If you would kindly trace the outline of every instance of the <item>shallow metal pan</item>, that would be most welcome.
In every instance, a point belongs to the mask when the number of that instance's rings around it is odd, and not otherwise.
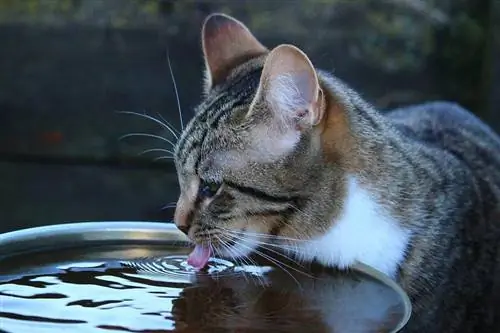
[[[90,222],[68,223],[26,229],[0,234],[0,264],[9,258],[48,251],[56,249],[60,250],[78,247],[85,247],[90,248],[101,245],[108,246],[115,244],[139,245],[144,246],[172,246],[186,248],[190,246],[189,242],[185,235],[181,232],[172,223],[147,222],[143,221],[103,221],[101,222]],[[409,298],[399,285],[383,274],[366,265],[358,264],[353,269],[369,276],[388,286],[398,294],[406,309],[404,317],[395,328],[394,332],[398,331],[407,324],[411,314],[411,304]],[[121,258],[127,261],[134,258]]]

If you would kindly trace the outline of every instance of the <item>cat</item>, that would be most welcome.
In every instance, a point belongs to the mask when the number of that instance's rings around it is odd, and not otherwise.
[[[180,188],[174,221],[196,246],[189,258],[189,264],[202,268],[212,254],[243,259],[261,245],[279,247],[297,260],[318,262],[326,266],[347,269],[359,262],[369,265],[395,280],[406,290],[413,304],[413,315],[402,332],[494,332],[494,303],[494,274],[498,256],[500,204],[500,138],[493,130],[467,110],[452,102],[432,101],[385,112],[378,110],[344,82],[326,71],[315,68],[307,55],[295,45],[283,44],[270,49],[263,45],[241,21],[224,14],[215,13],[207,17],[202,26],[202,49],[206,68],[202,100],[175,146],[174,157]]]

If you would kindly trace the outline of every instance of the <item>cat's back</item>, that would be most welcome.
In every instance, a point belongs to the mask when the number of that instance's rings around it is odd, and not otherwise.
[[[488,187],[495,193],[496,200],[500,200],[500,136],[480,119],[464,108],[454,103],[440,101],[420,104],[397,109],[387,112],[386,115],[407,138],[428,146],[442,149],[444,154],[449,154],[457,159],[473,173],[479,181],[487,182]]]
[[[450,189],[449,196],[461,192],[468,194],[460,201],[448,200],[449,211],[453,213],[451,220],[446,220],[448,216],[440,215],[434,223],[444,226],[450,223],[456,224],[452,236],[439,233],[439,237],[435,238],[436,230],[430,230],[424,243],[430,243],[428,251],[433,254],[435,249],[444,246],[443,237],[453,239],[453,249],[459,253],[449,271],[438,269],[444,287],[447,291],[448,303],[442,306],[439,319],[451,311],[470,312],[472,317],[468,319],[455,320],[452,324],[443,319],[450,332],[465,332],[486,331],[495,326],[493,318],[500,315],[497,304],[500,300],[500,283],[496,282],[500,272],[500,258],[498,254],[498,246],[500,239],[500,137],[482,121],[470,112],[456,104],[445,102],[432,102],[388,111],[385,115],[395,126],[410,148],[416,155],[421,148],[444,168],[438,172],[445,174],[471,175],[471,179],[456,182],[460,184]],[[432,311],[423,316],[426,322],[433,316]],[[456,172],[455,167],[461,167],[468,170],[464,173]],[[440,251],[438,257],[429,260],[433,262],[440,262]],[[451,304],[460,304],[460,309],[455,309]],[[480,318],[485,322],[481,324],[475,321]],[[479,316],[473,320],[472,312]],[[442,301],[435,298],[436,305]],[[420,332],[422,327],[418,327],[415,331]]]

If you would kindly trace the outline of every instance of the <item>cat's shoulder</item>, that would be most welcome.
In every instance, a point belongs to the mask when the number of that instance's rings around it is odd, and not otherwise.
[[[492,149],[500,152],[500,136],[489,126],[484,121],[467,109],[456,103],[447,101],[434,101],[424,103],[406,106],[387,111],[382,113],[398,128],[408,135],[415,135],[427,141],[426,139],[435,139],[433,141],[441,137],[441,142],[444,136],[451,136],[466,137],[468,141],[472,139],[477,142],[483,142]]]
[[[383,112],[386,117],[398,123],[412,123],[427,124],[430,122],[444,126],[460,124],[466,126],[475,126],[484,127],[485,125],[482,121],[470,111],[466,109],[457,103],[446,101],[434,101],[410,105],[401,107]]]
[[[446,129],[461,129],[476,132],[482,132],[486,135],[494,137],[499,137],[485,122],[470,111],[459,104],[454,102],[444,101],[433,101],[424,103],[406,106],[383,112],[385,116],[396,124],[410,126],[416,130],[423,129],[427,129],[431,126],[433,130]]]

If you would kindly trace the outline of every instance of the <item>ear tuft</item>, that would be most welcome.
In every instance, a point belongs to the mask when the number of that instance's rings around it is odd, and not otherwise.
[[[206,91],[214,85],[218,83],[223,82],[230,69],[252,58],[268,52],[268,50],[258,41],[244,24],[237,20],[227,15],[219,13],[208,15],[203,24],[202,33],[202,44],[206,67]]]

